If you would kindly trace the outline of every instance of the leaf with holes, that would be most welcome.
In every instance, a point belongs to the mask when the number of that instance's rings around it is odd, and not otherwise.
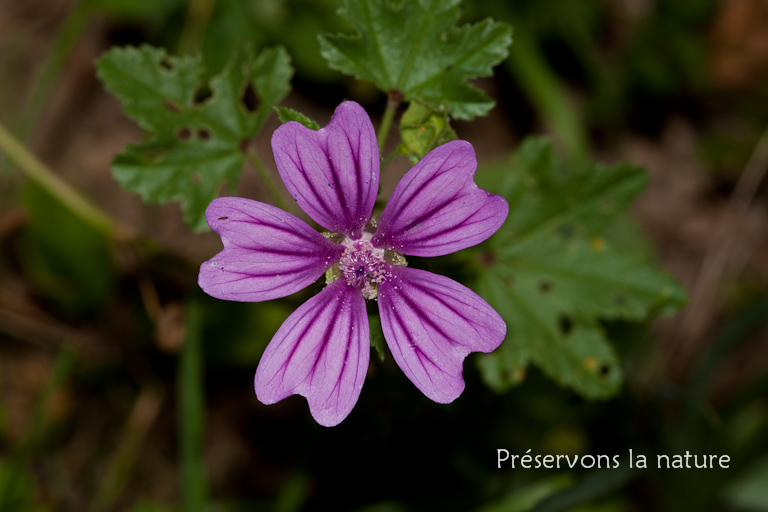
[[[455,26],[459,15],[459,0],[415,0],[395,3],[389,0],[347,1],[339,13],[354,26],[358,33],[354,35],[326,35],[320,37],[321,52],[332,68],[373,83],[384,92],[397,91],[408,101],[418,97],[437,107],[445,107],[452,117],[467,120],[479,115],[485,115],[495,103],[480,90],[466,82],[470,78],[492,75],[492,68],[507,57],[507,48],[512,42],[511,29],[508,25],[488,19],[471,25]]]
[[[164,50],[148,46],[112,49],[97,60],[97,73],[106,88],[122,101],[126,114],[137,122],[147,133],[146,142],[130,145],[114,159],[112,166],[113,174],[123,187],[142,196],[146,201],[161,203],[179,200],[186,220],[194,230],[206,229],[204,210],[225,182],[234,190],[244,163],[244,152],[250,139],[256,135],[277,103],[289,92],[293,72],[288,54],[280,47],[263,50],[257,57],[254,48],[246,45],[237,50],[227,66],[206,85],[200,82],[202,70],[199,59],[168,56]]]
[[[607,398],[617,391],[622,381],[622,372],[618,358],[601,325],[601,320],[641,321],[656,313],[673,311],[684,305],[685,293],[673,279],[644,258],[623,248],[607,234],[622,211],[643,188],[647,180],[644,170],[631,165],[597,166],[577,172],[558,168],[548,143],[541,140],[530,140],[523,144],[512,164],[500,167],[496,172],[478,174],[478,183],[482,186],[483,180],[495,182],[510,204],[510,215],[505,225],[490,241],[482,258],[486,263],[477,283],[479,292],[501,313],[508,325],[507,339],[495,353],[480,355],[479,364],[485,380],[493,388],[501,391],[523,380],[527,366],[532,363],[554,380],[589,398]]]

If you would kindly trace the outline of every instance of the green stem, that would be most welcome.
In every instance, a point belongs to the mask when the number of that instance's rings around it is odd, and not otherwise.
[[[394,116],[400,103],[400,94],[395,92],[390,92],[387,103],[377,135],[379,147],[379,152],[383,153],[386,142]]]
[[[245,154],[249,161],[253,166],[266,186],[270,195],[271,195],[276,206],[287,211],[287,206],[280,195],[278,190],[268,173],[266,169],[256,154],[251,151],[246,151]]]
[[[109,236],[115,235],[119,228],[112,219],[87,199],[83,195],[60,178],[34,155],[22,144],[0,122],[0,150],[11,160],[32,180],[58,200],[66,207],[95,229]]]

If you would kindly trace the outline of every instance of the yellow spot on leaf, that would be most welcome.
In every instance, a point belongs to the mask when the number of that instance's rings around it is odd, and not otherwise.
[[[592,357],[587,357],[584,362],[584,366],[588,371],[593,372],[597,370],[598,366],[598,362],[596,358]]]
[[[605,247],[605,240],[599,237],[595,237],[591,242],[591,246],[595,252],[601,252]]]

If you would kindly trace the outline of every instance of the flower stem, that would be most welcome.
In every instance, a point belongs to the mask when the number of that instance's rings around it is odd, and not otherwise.
[[[393,119],[402,98],[401,94],[396,91],[391,91],[388,95],[387,103],[377,135],[380,153],[383,152]]]
[[[109,236],[114,236],[119,229],[110,217],[58,176],[26,148],[23,144],[0,123],[0,150],[22,170],[28,177],[39,185],[70,210],[95,229]]]
[[[266,186],[275,203],[276,206],[287,211],[287,206],[280,195],[278,190],[261,161],[255,153],[249,150],[245,152],[245,154],[249,161],[253,166]]]

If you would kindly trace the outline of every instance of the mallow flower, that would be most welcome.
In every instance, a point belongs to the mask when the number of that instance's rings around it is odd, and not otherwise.
[[[255,374],[255,391],[259,401],[270,405],[294,393],[305,396],[312,415],[320,425],[332,426],[341,422],[351,411],[359,397],[368,368],[371,349],[365,300],[377,300],[384,336],[394,360],[416,387],[436,403],[450,403],[463,392],[462,364],[470,351],[491,352],[502,342],[507,328],[499,314],[472,290],[444,276],[407,266],[406,256],[432,257],[451,253],[483,242],[503,224],[509,211],[505,199],[478,188],[473,178],[477,163],[471,143],[459,140],[439,146],[420,160],[398,183],[377,223],[371,216],[379,185],[380,159],[374,127],[364,109],[353,101],[340,104],[327,127],[314,131],[296,122],[285,123],[273,133],[272,146],[279,175],[300,208],[327,232],[322,235],[296,216],[276,207],[244,198],[224,197],[213,200],[205,213],[210,227],[221,236],[224,249],[200,267],[199,284],[209,296],[236,301],[264,301],[290,295],[308,286],[325,274],[327,285],[287,318],[267,346]]]

